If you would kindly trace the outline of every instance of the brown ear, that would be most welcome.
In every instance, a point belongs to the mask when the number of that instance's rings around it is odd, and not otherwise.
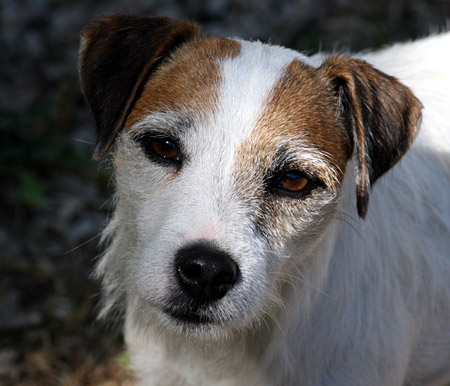
[[[350,137],[356,158],[357,205],[359,216],[365,218],[368,203],[370,186],[396,163],[408,150],[417,133],[421,112],[422,105],[410,90],[395,78],[379,71],[363,60],[353,59],[340,56],[334,56],[327,59],[319,69],[331,82],[338,99],[339,108]]]
[[[185,42],[202,35],[202,31],[196,24],[185,21],[177,21],[162,17],[141,17],[126,15],[114,15],[101,18],[88,25],[82,32],[78,65],[82,90],[95,118],[97,126],[97,133],[96,156],[100,157],[105,154],[113,142],[116,135],[121,129],[134,104],[139,97],[146,82],[151,74],[167,55],[180,45]]]

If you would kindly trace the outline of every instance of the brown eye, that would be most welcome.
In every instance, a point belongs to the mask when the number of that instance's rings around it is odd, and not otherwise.
[[[280,188],[290,191],[294,192],[298,192],[304,189],[307,185],[309,181],[306,177],[299,175],[295,173],[286,173],[283,179],[280,184]]]
[[[154,154],[164,159],[179,160],[180,152],[176,144],[168,139],[153,139],[150,143],[151,149]]]
[[[182,160],[180,148],[176,142],[170,138],[166,137],[157,137],[149,135],[144,135],[136,139],[149,159],[162,164],[167,165],[171,165],[175,164],[178,166],[180,165]]]
[[[326,185],[318,178],[311,175],[307,172],[305,172],[298,170],[293,169],[278,173],[271,176],[267,186],[268,186],[272,194],[283,197],[292,198],[304,198],[317,188],[326,188]]]
[[[305,191],[310,185],[310,180],[303,174],[299,172],[291,171],[293,172],[288,172],[284,174],[279,183],[278,187],[283,190],[294,193],[299,193]]]

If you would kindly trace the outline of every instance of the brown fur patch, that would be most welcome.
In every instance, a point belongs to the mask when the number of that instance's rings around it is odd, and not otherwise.
[[[253,207],[252,211],[255,215],[254,221],[263,234],[275,244],[280,243],[291,237],[315,238],[333,213],[337,188],[343,179],[347,162],[351,155],[350,142],[337,108],[337,100],[328,81],[322,78],[316,69],[295,59],[285,70],[280,79],[269,94],[262,112],[251,135],[238,149],[236,157],[239,161],[235,174],[235,180],[243,193],[241,198]],[[325,184],[326,189],[320,188],[300,199],[281,197],[267,185],[267,178],[280,172],[273,168],[286,153],[289,159],[287,168],[299,169],[319,178]]]
[[[187,43],[174,52],[170,58],[154,73],[147,83],[140,98],[137,102],[126,123],[126,128],[130,127],[151,112],[169,110],[176,111],[182,108],[197,116],[213,110],[217,103],[219,85],[221,81],[220,62],[228,58],[233,58],[239,54],[241,47],[239,42],[229,39],[217,37],[197,39]]]
[[[248,148],[258,147],[258,153],[269,160],[270,154],[275,153],[280,143],[288,143],[289,139],[296,142],[300,139],[306,143],[308,147],[316,150],[326,156],[322,161],[327,161],[330,170],[319,169],[313,164],[308,166],[325,182],[333,180],[335,175],[341,182],[345,171],[346,164],[351,155],[351,149],[345,128],[337,112],[337,103],[327,82],[319,77],[316,69],[295,59],[286,69],[284,73],[269,95],[265,108],[257,122],[256,127],[251,137],[242,149],[243,154],[254,154]]]

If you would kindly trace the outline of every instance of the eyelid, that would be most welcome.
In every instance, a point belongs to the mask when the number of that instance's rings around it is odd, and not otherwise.
[[[157,130],[147,129],[149,130],[142,131],[142,130],[134,134],[132,134],[132,139],[137,142],[142,139],[146,137],[150,138],[163,139],[167,139],[177,144],[179,143],[179,141],[178,136],[171,132],[172,131],[161,130]]]

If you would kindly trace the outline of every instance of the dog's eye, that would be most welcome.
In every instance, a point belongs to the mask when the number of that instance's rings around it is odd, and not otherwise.
[[[303,190],[308,184],[309,180],[305,177],[294,172],[290,172],[285,174],[281,182],[280,183],[279,187],[285,190],[292,192],[298,192]]]
[[[279,191],[286,193],[290,195],[298,196],[302,196],[308,193],[316,186],[314,181],[302,172],[298,171],[288,171],[281,175],[277,182],[276,187]]]
[[[155,139],[150,142],[151,150],[158,156],[165,159],[172,159],[177,160],[179,159],[180,151],[175,143],[167,139]]]
[[[181,160],[181,153],[179,147],[176,142],[169,138],[143,136],[138,139],[138,141],[141,145],[147,156],[161,160],[169,162],[174,162],[179,163]]]

